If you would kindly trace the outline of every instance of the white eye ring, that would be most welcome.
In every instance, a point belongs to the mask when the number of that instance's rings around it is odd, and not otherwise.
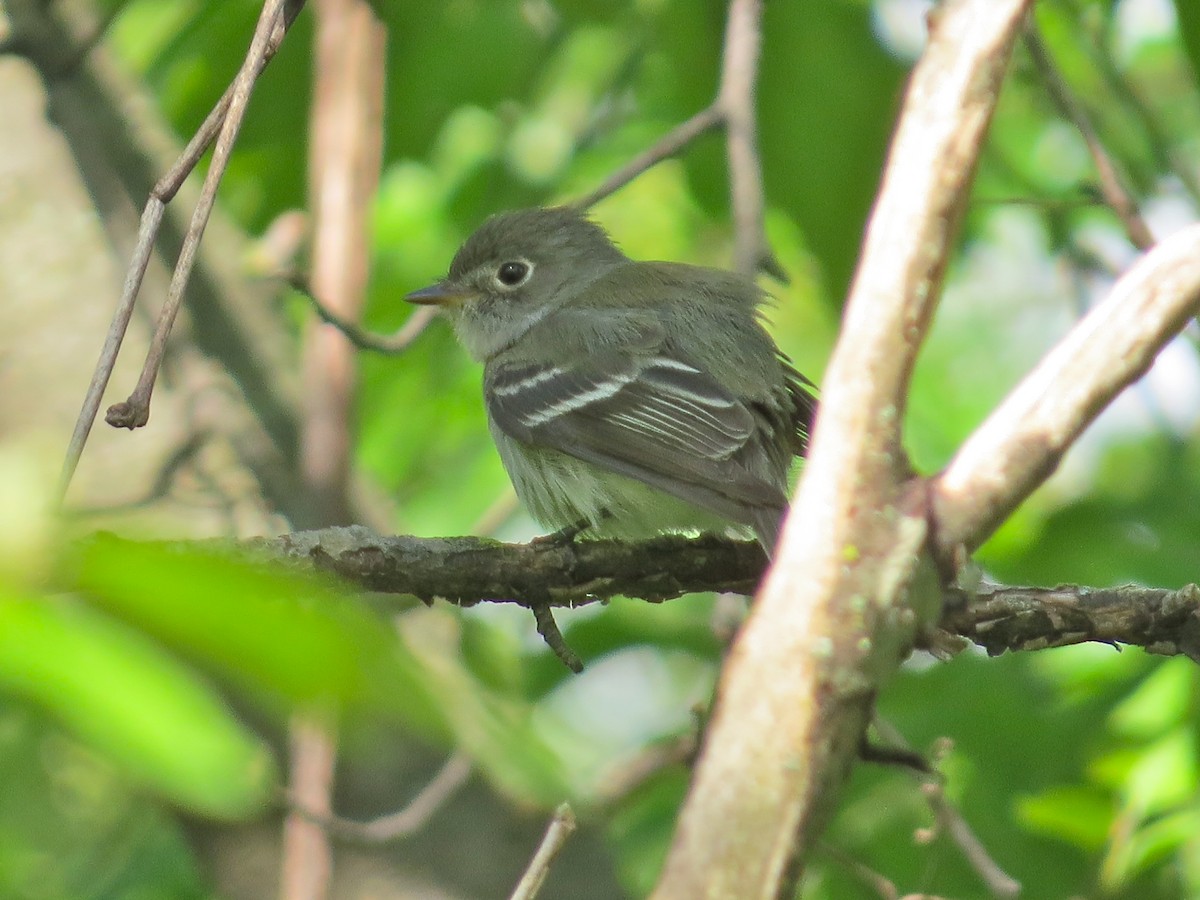
[[[493,276],[493,280],[501,290],[511,290],[527,282],[533,271],[533,264],[527,260],[522,258],[502,262]]]

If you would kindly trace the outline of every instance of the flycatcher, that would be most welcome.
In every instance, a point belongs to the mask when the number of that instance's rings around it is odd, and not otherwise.
[[[632,261],[615,246],[602,228],[572,208],[526,209],[493,216],[471,235],[453,259],[446,279],[406,297],[414,303],[439,305],[450,318],[461,344],[484,368],[484,394],[491,434],[520,499],[539,522],[554,529],[583,527],[600,534],[645,538],[663,531],[720,531],[731,525],[751,529],[769,555],[773,550],[787,505],[787,475],[793,455],[803,454],[816,405],[809,381],[792,367],[759,322],[764,294],[751,278],[727,271],[670,262]]]

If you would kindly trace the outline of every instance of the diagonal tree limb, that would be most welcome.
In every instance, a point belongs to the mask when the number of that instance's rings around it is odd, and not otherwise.
[[[973,550],[1054,470],[1070,445],[1119,392],[1146,372],[1161,349],[1200,309],[1200,225],[1193,225],[1168,238],[1146,254],[1117,281],[1108,297],[1091,311],[1056,345],[976,431],[972,434],[933,483],[931,497],[937,525],[936,537],[942,554],[953,554],[959,546]]]
[[[573,810],[566,802],[556,808],[555,813],[542,841],[515,889],[510,896],[510,900],[534,900],[541,888],[549,872],[549,868],[569,837],[577,828],[577,822]]]
[[[695,139],[722,125],[723,119],[718,105],[713,103],[674,128],[646,150],[612,174],[590,193],[570,204],[580,209],[587,209],[614,193],[663,160],[673,157]]]
[[[1028,0],[958,0],[941,4],[932,18],[930,42],[912,76],[845,315],[843,330],[826,377],[811,453],[785,529],[779,554],[723,671],[716,709],[655,897],[664,900],[738,896],[789,897],[809,851],[824,826],[867,723],[874,692],[907,652],[920,626],[936,619],[940,592],[924,551],[928,532],[923,484],[909,482],[908,464],[900,448],[900,423],[917,350],[931,317],[975,166]]]

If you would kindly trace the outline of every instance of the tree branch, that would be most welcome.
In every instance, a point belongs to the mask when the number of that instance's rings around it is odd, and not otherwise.
[[[477,537],[427,538],[376,535],[362,526],[328,528],[235,542],[222,539],[181,545],[333,575],[374,594],[406,595],[427,603],[442,601],[465,607],[486,603],[510,603],[528,607],[577,607],[625,595],[657,604],[698,592],[753,593],[768,564],[757,543],[710,536],[690,538],[670,534],[636,544],[610,540],[581,540],[568,545],[510,544]],[[947,589],[939,628],[984,647],[990,654],[1043,649],[1089,641],[1140,646],[1157,654],[1183,654],[1200,663],[1200,588],[1190,584],[1176,590],[1128,586],[1107,588],[1061,585],[1051,588],[984,585],[969,593],[959,589]],[[124,540],[107,535],[94,540]]]
[[[345,818],[331,814],[323,814],[305,807],[291,791],[287,794],[286,801],[290,809],[320,827],[330,835],[342,840],[369,845],[383,844],[408,838],[423,829],[436,812],[444,806],[467,781],[473,770],[472,762],[464,753],[456,752],[448,758],[445,764],[408,804],[401,809],[365,822]]]
[[[569,837],[577,828],[576,818],[570,806],[564,802],[556,810],[542,842],[517,886],[510,896],[510,900],[533,900],[540,890],[549,872],[549,868]]]
[[[1164,346],[1200,308],[1200,225],[1192,225],[1161,242],[1119,279],[1108,297],[1090,311],[1009,395],[964,444],[932,486],[932,502],[937,524],[937,539],[941,552],[952,555],[957,547],[976,548],[1056,467],[1069,446],[1119,392],[1144,374]]]
[[[155,208],[155,191],[195,196],[193,187],[158,178],[180,154],[176,140],[141,88],[96,40],[105,28],[90,4],[9,0],[3,6],[12,32],[8,50],[23,54],[38,71],[45,85],[47,114],[68,144],[115,254],[130,258],[139,228],[138,212],[151,194],[145,217],[159,233],[159,241],[145,243],[141,252],[155,251],[160,262],[178,253],[187,221],[179,206]],[[238,408],[222,418],[222,436],[257,447],[252,465],[270,502],[287,515],[299,496],[293,470],[296,439],[292,384],[281,367],[286,356],[285,338],[260,286],[246,280],[235,251],[242,237],[219,215],[209,225],[188,295],[192,337],[200,351],[226,368],[254,418],[242,416]],[[115,321],[75,431],[64,474],[68,475],[94,420],[124,328]],[[145,259],[151,281],[160,280],[159,266]],[[195,361],[185,355],[180,359],[187,372],[196,372]],[[115,314],[116,321],[129,313],[131,305]],[[220,102],[216,112],[222,115],[227,101]]]
[[[735,269],[752,275],[761,270],[781,280],[786,276],[770,249],[764,231],[765,201],[760,156],[757,143],[755,88],[761,43],[762,0],[731,0],[725,36],[720,86],[716,104],[723,114],[726,127],[726,151],[730,176],[731,203],[735,228]]]
[[[977,590],[973,596],[948,599],[940,627],[981,645],[992,656],[1008,651],[1036,650],[1091,641],[1142,646],[1150,652],[1165,655],[1183,654],[1200,664],[1200,589],[1193,583],[1174,591],[1129,585],[1110,588],[1097,588],[1063,585],[1052,588],[1011,587],[989,584]]]
[[[418,307],[396,332],[386,336],[367,331],[354,322],[339,315],[319,299],[306,279],[298,272],[286,272],[283,276],[288,285],[307,299],[315,312],[323,322],[332,326],[338,331],[357,349],[388,355],[398,355],[406,351],[432,321],[438,312],[435,306]]]
[[[833,810],[837,792],[856,754],[876,690],[905,655],[919,627],[935,620],[941,592],[923,554],[928,533],[924,484],[909,482],[909,465],[900,447],[900,429],[912,367],[934,307],[979,152],[1028,0],[962,0],[940,4],[931,18],[931,40],[911,79],[844,318],[842,333],[827,373],[811,451],[777,557],[723,672],[715,712],[655,898],[667,900],[736,896],[789,897],[806,855]]]
[[[1130,241],[1141,250],[1148,250],[1154,243],[1154,236],[1142,217],[1127,181],[1107,152],[1083,105],[1076,97],[1056,66],[1035,25],[1031,24],[1025,32],[1025,45],[1041,77],[1052,100],[1064,117],[1071,121],[1082,137],[1092,158],[1099,179],[1101,195],[1120,221]]]

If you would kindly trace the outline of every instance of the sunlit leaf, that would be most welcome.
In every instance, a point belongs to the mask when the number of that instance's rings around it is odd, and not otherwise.
[[[73,601],[0,595],[0,688],[41,705],[76,733],[118,763],[134,779],[158,791],[171,800],[199,814],[223,818],[239,818],[260,810],[270,797],[275,771],[268,748],[235,719],[211,688],[144,637]]]

